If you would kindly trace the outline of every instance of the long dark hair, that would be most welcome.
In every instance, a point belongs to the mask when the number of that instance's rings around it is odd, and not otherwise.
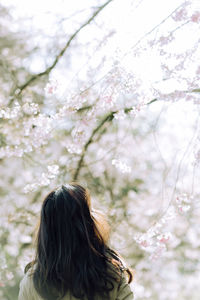
[[[125,270],[129,276],[129,284],[132,280],[132,270],[125,267],[120,258],[119,254],[108,246],[106,240],[101,229],[92,213],[89,190],[76,183],[71,183],[60,187],[50,192],[43,201],[38,229],[36,239],[36,255],[34,260],[25,267],[25,274],[32,266],[32,271],[34,286],[39,295],[44,299],[53,300],[58,300],[63,298],[68,291],[75,297],[82,299],[85,297],[90,300],[93,300],[96,294],[101,295],[104,299],[108,299],[108,294],[114,287],[113,280],[119,282]]]

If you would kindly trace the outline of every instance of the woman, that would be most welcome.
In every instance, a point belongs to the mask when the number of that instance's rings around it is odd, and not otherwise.
[[[102,215],[92,210],[89,191],[76,183],[72,183],[68,185],[63,185],[59,188],[50,192],[44,200],[41,211],[39,226],[36,238],[36,255],[34,260],[25,267],[25,275],[20,283],[19,300],[40,300],[44,299],[51,300],[73,300],[78,299],[99,300],[108,299],[129,300],[133,299],[133,293],[130,288],[129,284],[132,280],[133,276],[132,271],[124,266],[118,254],[107,245],[109,234],[109,230],[108,225]],[[129,278],[127,283],[126,274]]]

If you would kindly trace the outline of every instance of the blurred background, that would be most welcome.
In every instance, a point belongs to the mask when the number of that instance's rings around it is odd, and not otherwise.
[[[0,0],[0,206],[0,299],[5,300],[17,300],[20,281],[23,277],[24,267],[34,256],[33,233],[38,220],[42,201],[50,190],[61,184],[77,181],[90,190],[93,207],[104,212],[111,226],[110,246],[117,250],[124,258],[127,264],[134,269],[135,277],[131,284],[136,300],[148,299],[157,300],[199,299],[200,289],[200,207],[199,196],[200,192],[199,177],[200,150],[199,117],[200,91],[200,2],[196,0],[187,1],[179,0],[119,0],[99,1],[33,0],[26,1]]]

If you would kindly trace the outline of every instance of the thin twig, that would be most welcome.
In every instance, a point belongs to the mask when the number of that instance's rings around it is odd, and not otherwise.
[[[93,141],[93,139],[97,132],[102,128],[104,124],[113,120],[115,112],[116,113],[118,112],[116,111],[112,111],[104,117],[98,126],[92,131],[91,135],[85,145],[84,144],[82,155],[81,155],[77,165],[77,167],[74,174],[73,179],[75,181],[76,181],[79,175],[81,169],[83,165],[83,163],[87,150],[89,146]],[[130,112],[132,109],[132,107],[128,108],[125,108],[124,111],[126,113]],[[159,99],[154,99],[147,103],[147,105],[148,105],[158,100]]]
[[[92,133],[88,140],[84,146],[82,154],[78,162],[78,163],[73,179],[75,182],[77,179],[82,166],[85,155],[89,146],[93,141],[93,139],[96,134],[102,127],[106,122],[111,121],[114,117],[114,113],[116,112],[112,112],[108,114],[92,132]]]

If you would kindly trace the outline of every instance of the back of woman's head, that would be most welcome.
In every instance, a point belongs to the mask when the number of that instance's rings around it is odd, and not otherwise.
[[[75,297],[82,299],[85,295],[88,300],[93,300],[96,293],[102,296],[106,300],[109,291],[113,289],[113,280],[119,281],[121,276],[123,266],[116,252],[112,250],[107,246],[105,238],[92,213],[90,199],[89,191],[76,183],[72,183],[67,185],[63,185],[49,193],[43,202],[41,211],[40,220],[36,241],[36,256],[34,261],[26,267],[34,266],[33,279],[35,288],[42,298],[50,300],[53,299],[62,299],[68,290]]]

